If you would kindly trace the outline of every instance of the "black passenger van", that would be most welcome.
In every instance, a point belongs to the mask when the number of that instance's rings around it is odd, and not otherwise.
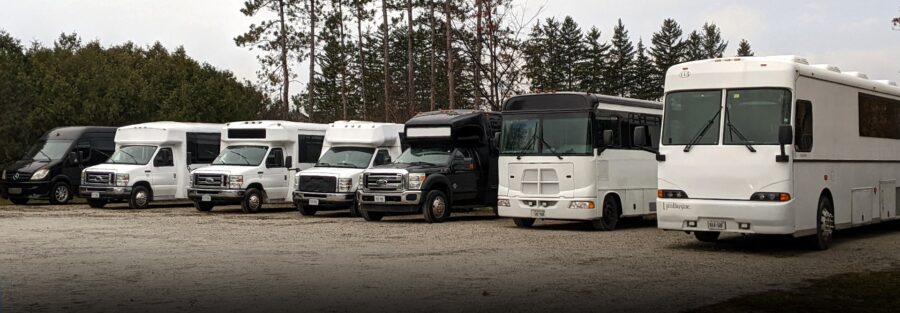
[[[24,204],[33,199],[49,200],[53,204],[64,204],[72,199],[78,189],[82,170],[86,167],[104,162],[115,150],[114,138],[116,131],[116,127],[59,127],[51,130],[42,136],[39,141],[32,146],[20,160],[4,168],[0,182],[0,197],[7,199],[16,204]]]

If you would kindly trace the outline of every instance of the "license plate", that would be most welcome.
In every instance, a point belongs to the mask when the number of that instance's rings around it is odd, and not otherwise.
[[[319,199],[310,199],[309,201],[309,205],[312,206],[318,206],[319,204]]]
[[[531,212],[532,217],[538,218],[543,217],[545,217],[545,210],[541,209],[532,209]]]
[[[22,189],[20,188],[9,188],[8,191],[9,194],[20,194],[22,193]]]
[[[98,192],[92,192],[91,194],[91,198],[97,199],[100,198],[100,193]]]
[[[202,201],[204,202],[208,202],[212,201],[211,196],[212,195],[203,195],[202,197]]]
[[[712,220],[708,221],[708,229],[711,230],[725,230],[726,228],[726,221],[722,220]]]
[[[374,201],[377,203],[385,203],[386,201],[385,196],[374,196]]]

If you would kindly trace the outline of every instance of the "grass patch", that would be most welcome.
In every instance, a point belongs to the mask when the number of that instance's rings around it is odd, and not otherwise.
[[[822,279],[811,281],[808,286],[794,290],[786,291],[771,291],[741,296],[716,304],[689,311],[689,313],[725,313],[806,312],[837,313],[860,312],[875,313],[886,312],[897,312],[900,307],[900,269],[895,271],[855,273],[841,274]]]

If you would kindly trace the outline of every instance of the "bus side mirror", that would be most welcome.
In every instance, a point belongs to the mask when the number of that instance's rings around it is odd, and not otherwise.
[[[293,161],[292,156],[286,156],[284,162],[284,166],[289,169],[291,169],[293,164]]]
[[[602,134],[603,142],[603,146],[607,147],[612,146],[613,138],[613,131],[608,129],[607,130],[603,130]]]
[[[792,144],[793,140],[793,131],[791,125],[781,125],[778,130],[778,138],[780,146],[781,154],[776,156],[776,162],[784,163],[789,161],[789,157],[786,153],[785,149],[785,145]]]
[[[646,138],[647,136],[647,131],[646,126],[636,126],[633,131],[633,143],[635,147],[645,147],[649,146]]]

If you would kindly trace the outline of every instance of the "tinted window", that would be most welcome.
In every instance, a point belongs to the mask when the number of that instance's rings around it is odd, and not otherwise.
[[[810,152],[813,145],[813,111],[811,102],[804,100],[798,100],[796,105],[795,122],[795,149],[799,152]]]
[[[740,90],[728,90],[726,98],[724,140],[724,144],[767,144],[771,145],[778,144],[778,130],[780,125],[790,125],[791,92],[783,89],[748,89]]]
[[[860,93],[858,106],[859,114],[859,136],[895,139],[900,139],[900,101],[867,94]]]
[[[284,167],[284,156],[282,148],[273,148],[270,152],[266,160],[266,167]]]
[[[383,165],[386,164],[390,163],[391,159],[390,155],[388,151],[381,149],[383,150],[378,150],[378,151],[373,162],[373,166]]]
[[[93,156],[91,152],[91,145],[89,140],[79,140],[76,145],[76,149],[75,150],[78,156],[79,160],[85,163],[90,163]]]
[[[228,129],[228,138],[249,139],[262,139],[266,138],[266,129]]]
[[[58,160],[66,157],[66,153],[72,145],[72,142],[68,140],[48,140],[46,141],[41,141],[33,145],[23,157],[22,160],[28,160],[45,161]]]
[[[220,151],[221,133],[189,133],[186,135],[187,143],[187,151],[190,155],[191,159],[188,164],[211,164]]]
[[[316,163],[318,160],[321,153],[324,137],[322,136],[300,135],[298,139],[298,163]]]
[[[167,167],[174,166],[173,153],[171,148],[161,148],[157,154],[154,160],[154,167]]]
[[[696,137],[701,136],[695,144],[702,145],[715,145],[718,141],[719,128],[722,94],[722,90],[711,90],[709,91],[689,91],[669,93],[666,97],[664,119],[663,144],[670,145],[687,145]],[[703,130],[703,136],[699,135]]]

